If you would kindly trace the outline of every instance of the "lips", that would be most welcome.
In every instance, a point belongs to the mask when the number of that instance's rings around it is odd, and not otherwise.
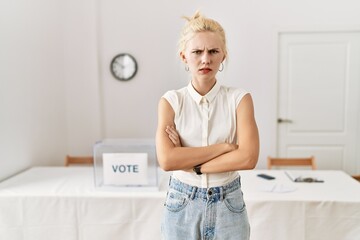
[[[200,71],[199,72],[203,73],[204,74],[208,73],[209,72],[213,70],[209,68],[202,68],[198,70]]]

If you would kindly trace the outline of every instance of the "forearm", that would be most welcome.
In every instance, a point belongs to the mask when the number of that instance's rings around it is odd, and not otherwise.
[[[165,151],[161,153],[158,153],[158,158],[160,165],[165,171],[182,170],[190,169],[197,165],[205,163],[221,155],[234,150],[234,145],[225,143],[217,144],[201,147],[175,147],[169,148]]]
[[[219,156],[201,165],[201,173],[219,173],[233,171],[252,169],[256,166],[258,159],[258,151],[254,150],[253,151],[239,149],[226,153]]]

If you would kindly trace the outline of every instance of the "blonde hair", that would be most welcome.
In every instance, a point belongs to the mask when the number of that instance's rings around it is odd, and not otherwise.
[[[221,25],[216,21],[212,19],[204,17],[198,10],[192,17],[188,17],[184,16],[182,17],[187,20],[187,22],[182,29],[180,37],[179,44],[178,42],[179,50],[178,48],[179,53],[185,51],[188,42],[196,33],[209,31],[210,32],[218,33],[223,43],[223,45],[222,49],[226,58],[228,53],[227,52],[225,32]]]

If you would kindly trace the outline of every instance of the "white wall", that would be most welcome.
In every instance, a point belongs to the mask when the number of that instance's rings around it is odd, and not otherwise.
[[[99,97],[100,88],[99,83],[99,63],[97,41],[97,17],[98,7],[96,1],[82,0],[72,1],[68,0],[65,5],[65,14],[66,18],[63,19],[64,29],[64,49],[65,69],[66,94],[67,142],[67,153],[75,155],[91,155],[93,145],[97,140],[102,139],[101,135],[100,108],[101,100]]]
[[[346,26],[360,26],[360,3],[356,0],[327,0],[309,1],[280,0],[266,1],[262,0],[240,1],[195,0],[191,1],[175,0],[132,1],[110,0],[76,0],[70,1],[46,0],[0,0],[0,70],[1,92],[0,113],[1,129],[0,178],[30,165],[43,164],[61,164],[64,154],[91,154],[93,142],[103,138],[134,137],[155,137],[157,102],[165,90],[178,88],[187,84],[188,78],[176,54],[178,34],[184,22],[180,17],[184,15],[192,15],[197,9],[209,17],[217,19],[224,27],[227,33],[230,56],[224,72],[219,75],[219,80],[224,84],[248,89],[253,95],[261,139],[261,150],[259,167],[265,167],[265,159],[268,154],[274,155],[276,150],[277,88],[277,30],[282,29],[312,27],[317,29]],[[113,56],[121,52],[129,52],[137,58],[139,69],[137,76],[129,82],[120,82],[113,79],[109,71],[109,65]]]
[[[0,7],[0,179],[8,177],[28,167],[35,165],[54,165],[62,159],[66,144],[65,98],[63,40],[62,30],[64,17],[61,2],[56,0],[49,1],[45,0],[0,0]]]

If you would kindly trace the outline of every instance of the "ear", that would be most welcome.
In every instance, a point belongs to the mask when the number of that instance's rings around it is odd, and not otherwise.
[[[182,50],[179,54],[181,59],[184,63],[187,63],[186,57],[183,51]]]

